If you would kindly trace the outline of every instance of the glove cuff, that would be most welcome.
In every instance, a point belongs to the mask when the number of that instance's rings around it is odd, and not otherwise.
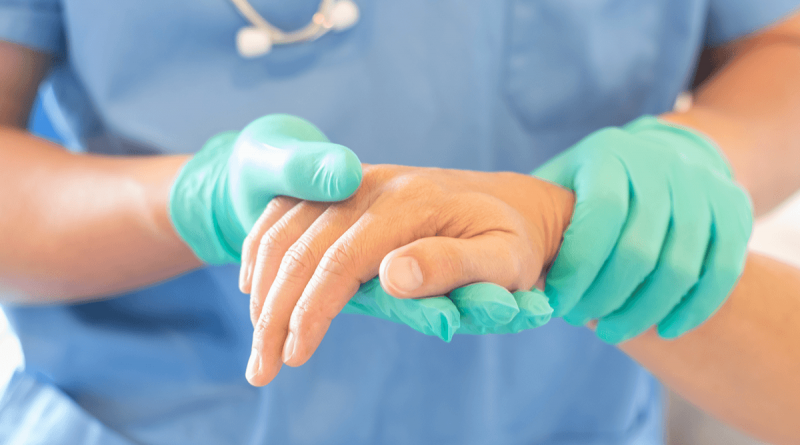
[[[684,149],[682,153],[691,161],[695,160],[704,165],[708,165],[728,178],[733,180],[733,171],[730,163],[718,145],[710,138],[704,134],[694,129],[660,119],[656,117],[647,115],[639,118],[624,126],[623,129],[638,136],[646,138],[649,132],[658,132],[658,142],[664,142],[664,138],[689,140],[692,144],[673,144],[674,147],[692,147],[698,150],[688,150]]]
[[[193,251],[198,258],[209,264],[218,264],[235,263],[240,261],[240,248],[232,248],[241,245],[233,240],[238,234],[224,234],[218,221],[220,217],[229,219],[234,214],[229,209],[230,204],[227,196],[227,164],[237,132],[226,132],[213,137],[205,144],[203,148],[184,165],[174,182],[170,193],[169,206],[169,213],[172,224],[179,235]]]

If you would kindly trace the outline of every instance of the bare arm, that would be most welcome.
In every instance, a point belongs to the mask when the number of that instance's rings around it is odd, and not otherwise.
[[[49,61],[47,56],[13,44],[0,42],[0,173],[6,193],[0,194],[0,246],[0,297],[3,303],[48,303],[89,299],[120,292],[166,279],[199,266],[200,262],[173,230],[167,213],[168,197],[173,178],[186,160],[186,156],[125,158],[70,153],[54,144],[26,133],[24,129],[38,85],[47,71]]]
[[[712,318],[695,330],[675,340],[663,340],[652,330],[619,347],[653,373],[666,385],[712,415],[761,439],[778,444],[800,444],[800,429],[797,425],[800,412],[800,332],[800,270],[757,254],[751,254],[740,282],[727,301]]]
[[[800,415],[800,307],[800,270],[761,255],[750,254],[744,273],[728,300],[714,316],[697,329],[675,340],[665,342],[652,330],[622,345],[621,349],[651,371],[668,386],[709,413],[762,439],[775,443],[800,443],[800,429],[796,426]],[[685,113],[664,116],[670,120],[703,131],[718,143],[730,161],[737,179],[750,193],[757,215],[768,211],[800,188],[800,124],[800,18],[799,14],[765,31],[714,51],[714,56],[724,66],[698,88],[693,107]]]
[[[688,112],[663,116],[669,120],[703,131],[717,142],[732,164],[737,180],[747,189],[753,200],[756,214],[762,214],[774,207],[800,188],[800,175],[797,167],[800,163],[800,61],[800,13],[762,32],[727,46],[715,49],[712,54],[723,67],[701,85],[696,93],[693,107]]]

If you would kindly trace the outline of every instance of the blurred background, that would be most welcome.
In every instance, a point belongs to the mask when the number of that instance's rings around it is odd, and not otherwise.
[[[755,441],[711,418],[674,394],[670,394],[668,400],[667,445],[755,445],[761,442]],[[800,192],[776,210],[757,221],[750,244],[752,250],[766,254],[790,264],[800,267]],[[0,310],[0,393],[13,373],[14,369],[22,363],[22,352],[4,316]],[[56,141],[58,137],[44,114],[38,103],[31,118],[30,129],[40,136]]]

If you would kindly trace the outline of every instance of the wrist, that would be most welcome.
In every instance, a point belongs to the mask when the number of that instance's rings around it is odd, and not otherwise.
[[[159,232],[178,240],[185,245],[187,245],[178,232],[173,222],[171,215],[171,200],[172,190],[179,174],[191,157],[190,155],[178,155],[176,156],[165,156],[162,163],[164,170],[162,174],[157,173],[163,180],[159,181],[149,190],[145,191],[150,197],[145,200],[150,203],[150,216],[151,220]],[[149,169],[145,174],[153,174],[153,169]]]
[[[687,162],[707,167],[731,179],[733,178],[733,171],[730,162],[715,140],[705,133],[676,119],[669,120],[660,117],[644,116],[626,125],[623,130],[642,138],[651,139],[657,143],[671,147]]]
[[[490,173],[494,179],[490,184],[490,193],[504,201],[520,213],[528,223],[533,239],[531,240],[535,245],[531,247],[539,250],[543,260],[543,275],[547,271],[559,252],[564,233],[571,222],[575,204],[575,194],[570,190],[544,180],[525,174],[502,172]]]
[[[243,226],[235,210],[231,191],[231,187],[229,179],[230,172],[230,168],[224,168],[220,173],[214,195],[215,199],[211,209],[215,223],[216,234],[220,244],[230,257],[237,263],[241,261],[241,253],[243,243],[247,235],[247,231]]]
[[[571,223],[576,201],[575,193],[571,191],[554,184],[543,181],[546,189],[546,195],[549,199],[549,204],[548,208],[552,209],[551,213],[552,223],[547,234],[545,242],[547,247],[545,251],[545,260],[541,278],[544,278],[558,255],[563,240],[564,234]]]
[[[199,152],[190,158],[181,168],[171,187],[169,198],[169,217],[176,232],[200,259],[207,263],[214,264],[234,263],[239,261],[239,253],[228,244],[233,235],[222,233],[222,227],[226,221],[217,219],[221,217],[227,218],[233,213],[226,210],[230,200],[227,196],[227,179],[226,174],[228,161],[236,133],[228,132],[212,137]]]

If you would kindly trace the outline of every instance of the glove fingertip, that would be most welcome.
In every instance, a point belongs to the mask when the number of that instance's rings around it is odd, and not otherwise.
[[[627,333],[620,332],[616,329],[610,328],[605,324],[603,320],[600,320],[595,330],[596,335],[604,342],[612,345],[616,345],[629,339],[630,335]]]
[[[357,190],[361,182],[363,173],[360,161],[356,155],[349,149],[341,145],[324,142],[301,143],[292,154],[283,172],[289,193],[294,197],[316,201],[340,201],[348,198]]]
[[[667,340],[678,338],[690,329],[684,326],[685,323],[681,323],[676,321],[673,317],[668,316],[666,320],[661,322],[657,326],[657,332],[660,337]]]
[[[563,299],[559,290],[560,286],[552,284],[549,280],[545,285],[545,293],[549,298],[549,304],[553,311],[552,317],[561,317],[569,311],[570,307],[564,304]]]
[[[520,310],[516,301],[508,290],[495,284],[486,282],[478,282],[452,291],[450,297],[459,310],[463,319],[468,320],[468,323],[477,327],[493,329],[507,324],[519,314]]]
[[[444,341],[449,343],[460,326],[460,316],[458,310],[448,298],[444,297],[434,297],[434,298],[398,300],[408,305],[414,305],[421,311],[422,319],[417,318],[420,322],[409,324],[415,329],[425,334],[438,337]]]
[[[337,146],[341,149],[332,152],[325,156],[322,163],[329,179],[326,183],[328,188],[327,194],[331,201],[338,201],[346,199],[352,195],[358,188],[361,182],[363,175],[361,163],[357,156],[349,149],[343,146]]]
[[[437,317],[428,317],[429,326],[431,330],[430,335],[434,335],[447,343],[451,342],[454,335],[460,326],[460,321],[456,318],[451,317],[445,312],[440,312]]]
[[[519,291],[512,293],[522,313],[539,316],[546,315],[552,315],[554,311],[550,303],[550,300],[546,294],[537,289],[530,291]]]
[[[553,310],[548,301],[548,297],[542,292],[537,289],[530,291],[519,291],[512,293],[520,309],[520,313],[508,324],[507,332],[512,333],[518,333],[527,330],[536,328],[547,324],[552,317]]]
[[[586,317],[581,314],[571,314],[571,313],[562,317],[564,321],[573,326],[579,327],[585,325],[589,321]]]

